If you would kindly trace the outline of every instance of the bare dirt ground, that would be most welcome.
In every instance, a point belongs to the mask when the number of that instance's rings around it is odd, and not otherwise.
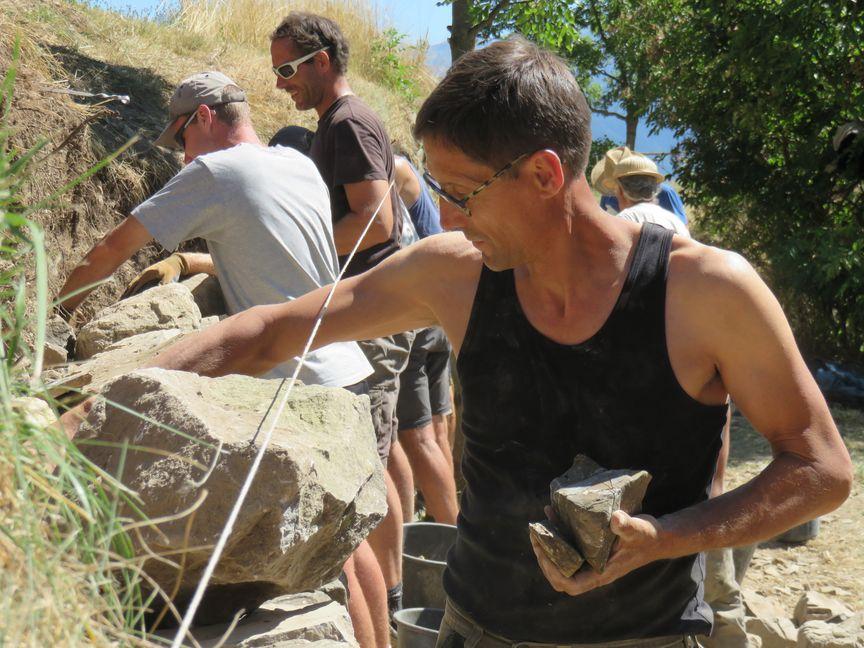
[[[757,549],[742,586],[772,599],[792,616],[795,604],[805,590],[815,590],[841,601],[856,612],[864,610],[864,411],[832,405],[832,413],[856,465],[856,479],[851,496],[838,510],[821,518],[818,537],[802,545],[792,545],[775,542],[764,543]],[[732,488],[748,480],[762,469],[771,459],[769,446],[741,415],[735,414],[732,425],[730,458],[727,473],[727,488]]]

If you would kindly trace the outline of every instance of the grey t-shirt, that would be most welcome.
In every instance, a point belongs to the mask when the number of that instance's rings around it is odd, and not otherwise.
[[[241,144],[228,149],[200,156],[181,170],[157,193],[133,210],[132,214],[167,250],[174,250],[182,241],[197,237],[205,239],[219,278],[229,312],[233,314],[256,305],[278,303],[295,298],[334,281],[338,273],[338,259],[333,241],[329,195],[313,162],[298,152],[284,147],[267,148],[250,144]],[[331,344],[310,353],[298,378],[305,383],[347,387],[371,374],[371,368],[356,343]],[[291,376],[296,366],[296,358],[275,368],[266,377]]]

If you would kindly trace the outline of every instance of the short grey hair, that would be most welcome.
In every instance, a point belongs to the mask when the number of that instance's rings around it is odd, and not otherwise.
[[[618,178],[617,180],[625,197],[629,200],[635,203],[652,202],[660,192],[660,183],[655,177],[644,175],[631,175]]]

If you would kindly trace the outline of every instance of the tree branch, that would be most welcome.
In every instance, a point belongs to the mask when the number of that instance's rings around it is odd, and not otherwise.
[[[610,117],[615,117],[620,119],[626,121],[626,115],[621,113],[605,109],[592,106],[590,101],[586,98],[586,102],[591,112]]]
[[[475,36],[482,30],[485,29],[490,28],[499,14],[511,4],[523,4],[528,0],[518,0],[514,2],[511,0],[500,0],[492,9],[487,17],[476,24],[469,28],[469,33]]]

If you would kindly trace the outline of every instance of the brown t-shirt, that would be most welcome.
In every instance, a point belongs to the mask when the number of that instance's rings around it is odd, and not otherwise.
[[[355,95],[346,95],[336,100],[319,120],[317,131],[311,145],[310,154],[329,189],[333,222],[336,223],[351,211],[344,185],[371,180],[381,180],[392,181],[395,176],[393,155],[386,129],[378,116]],[[394,187],[390,193],[394,222],[389,240],[357,252],[346,273],[347,277],[358,274],[374,266],[400,248],[401,216],[398,194]],[[348,256],[339,258],[340,265],[344,265]]]

